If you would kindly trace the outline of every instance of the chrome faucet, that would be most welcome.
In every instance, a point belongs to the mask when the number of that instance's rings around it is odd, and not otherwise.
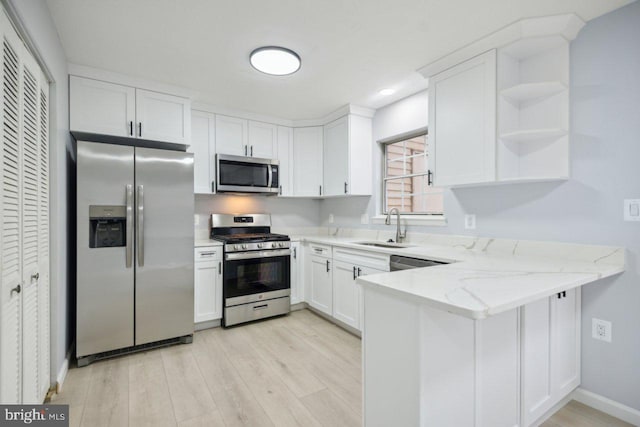
[[[395,210],[397,223],[396,239],[396,243],[401,243],[402,241],[406,236],[406,227],[404,232],[401,232],[400,219],[400,213],[398,209],[399,208],[393,207],[388,211],[387,216],[385,220],[385,225],[390,225],[391,223],[391,215]]]

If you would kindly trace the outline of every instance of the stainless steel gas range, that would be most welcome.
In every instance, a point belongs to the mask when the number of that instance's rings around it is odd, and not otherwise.
[[[243,215],[211,214],[211,238],[224,242],[223,295],[224,306],[222,325],[226,327],[251,321],[288,313],[290,309],[290,241],[289,236],[271,233],[271,220],[269,214],[249,214]]]

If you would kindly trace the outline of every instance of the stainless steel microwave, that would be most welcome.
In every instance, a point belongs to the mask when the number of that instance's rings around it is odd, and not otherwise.
[[[216,168],[217,174],[216,187],[216,191],[220,193],[228,192],[239,193],[256,193],[277,194],[279,191],[279,160],[267,159],[239,156],[216,154]]]

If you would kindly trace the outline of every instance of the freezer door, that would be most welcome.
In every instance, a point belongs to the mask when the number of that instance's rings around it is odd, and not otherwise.
[[[192,334],[194,329],[194,297],[193,293],[194,275],[194,226],[193,155],[189,153],[143,148],[136,148],[136,243],[135,258],[136,262],[135,337],[136,345]]]
[[[132,260],[133,236],[134,147],[77,141],[77,254],[76,353],[78,357],[131,346],[134,342],[134,269]]]

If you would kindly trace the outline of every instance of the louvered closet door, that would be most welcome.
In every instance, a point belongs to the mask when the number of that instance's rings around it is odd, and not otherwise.
[[[0,170],[2,177],[2,183],[0,189],[0,245],[2,261],[0,268],[1,273],[0,306],[2,323],[0,329],[0,403],[4,404],[21,402],[22,363],[21,350],[21,321],[22,293],[18,291],[21,281],[21,231],[20,208],[21,169],[20,148],[20,96],[19,92],[20,82],[20,65],[18,53],[21,47],[21,43],[10,24],[4,13],[0,12],[0,32],[2,36],[2,116],[0,163]]]
[[[50,378],[50,284],[49,261],[49,125],[49,84],[42,72],[40,76],[39,131],[39,195],[38,214],[39,218],[38,225],[38,259],[39,265],[38,302],[39,313],[38,334],[38,347],[39,363],[38,388],[40,400],[44,399],[51,383]]]
[[[39,69],[33,58],[23,58],[21,95],[22,117],[21,135],[22,151],[22,267],[24,288],[23,293],[22,330],[23,360],[22,395],[23,403],[41,403],[39,396],[39,316],[39,201],[39,147],[40,134]]]

